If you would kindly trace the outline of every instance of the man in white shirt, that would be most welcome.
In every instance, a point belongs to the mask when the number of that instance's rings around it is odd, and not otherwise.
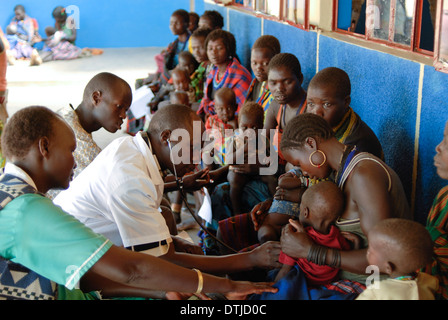
[[[53,201],[96,232],[104,235],[114,243],[132,250],[143,252],[166,259],[184,266],[195,267],[212,273],[222,269],[225,257],[207,257],[175,251],[177,238],[171,236],[167,223],[159,210],[164,190],[163,171],[168,170],[183,178],[184,189],[200,188],[209,183],[209,172],[205,170],[183,177],[197,168],[192,159],[201,149],[201,141],[194,145],[193,134],[199,132],[201,137],[205,129],[202,121],[190,108],[180,105],[170,105],[156,112],[151,120],[148,132],[139,132],[136,136],[119,138],[110,143],[81,174],[71,182],[69,189],[62,192]],[[279,266],[277,260],[280,250],[280,243],[269,243],[249,253],[239,254],[238,263],[225,264],[229,272],[236,271],[249,270],[255,267],[266,267]],[[190,156],[181,163],[173,165],[174,154],[177,160],[181,157]],[[173,132],[177,129],[185,134],[182,139],[176,138]],[[194,130],[194,125],[200,126],[200,130]],[[170,245],[175,238],[176,244]]]

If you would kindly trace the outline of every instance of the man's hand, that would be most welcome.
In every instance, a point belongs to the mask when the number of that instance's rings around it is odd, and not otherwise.
[[[211,181],[208,168],[204,169],[200,171],[195,173],[187,174],[182,177],[183,187],[187,192],[191,192],[203,189],[201,188],[208,185],[213,182]]]
[[[256,231],[258,231],[262,224],[272,204],[272,200],[268,199],[258,204],[251,210],[250,215],[251,218],[254,225],[255,232]]]

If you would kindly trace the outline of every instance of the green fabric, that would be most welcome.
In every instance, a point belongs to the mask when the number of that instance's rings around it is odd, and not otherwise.
[[[59,284],[57,294],[57,299],[60,300],[100,300],[101,298],[98,292],[93,292],[85,293],[78,289],[74,289],[70,290],[65,287]]]
[[[104,237],[93,232],[76,219],[63,211],[60,207],[54,205],[50,199],[38,194],[25,194],[11,201],[0,213],[0,255],[7,259],[20,264],[57,283],[65,286],[69,289],[73,289],[75,285],[79,280],[103,255],[113,244]]]

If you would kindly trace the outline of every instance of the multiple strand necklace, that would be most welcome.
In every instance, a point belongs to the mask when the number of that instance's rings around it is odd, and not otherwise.
[[[219,74],[219,69],[220,68],[216,67],[216,72],[213,78],[213,85],[214,91],[215,91],[221,88],[224,84],[229,73],[229,68],[231,63],[229,63],[226,68],[226,70],[222,78],[218,80]]]
[[[336,184],[340,185],[339,184],[341,177],[344,171],[357,151],[356,146],[346,145],[343,152],[338,169],[336,173],[335,180]]]

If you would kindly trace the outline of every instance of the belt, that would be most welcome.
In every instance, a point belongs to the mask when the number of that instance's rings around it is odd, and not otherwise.
[[[167,245],[167,241],[165,240],[158,242],[153,242],[151,243],[138,245],[126,247],[126,249],[127,249],[138,252],[143,251],[149,250],[160,246]]]

